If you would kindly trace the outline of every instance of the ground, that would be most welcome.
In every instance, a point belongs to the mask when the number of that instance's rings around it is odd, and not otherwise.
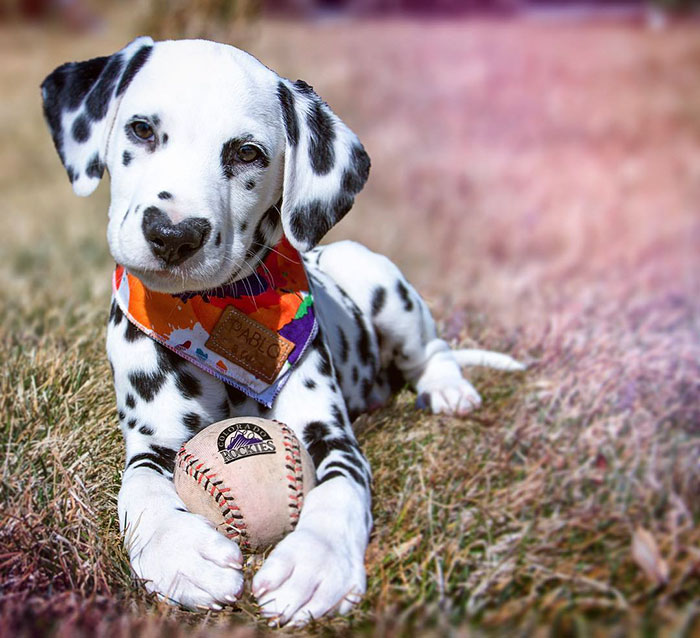
[[[373,465],[375,526],[367,557],[368,595],[351,617],[314,623],[304,635],[629,635],[700,635],[700,84],[700,40],[697,26],[675,24],[660,32],[629,23],[552,24],[526,21],[386,19],[377,21],[261,22],[240,36],[246,47],[282,74],[310,82],[361,137],[374,163],[369,184],[331,238],[354,238],[393,258],[429,301],[445,336],[455,344],[476,344],[510,353],[531,365],[525,374],[469,373],[485,398],[484,407],[463,421],[415,412],[411,393],[356,423],[360,441]],[[111,53],[140,31],[130,11],[109,16],[99,32],[78,37],[55,28],[0,26],[0,362],[0,463],[0,635],[257,635],[267,633],[250,602],[219,614],[191,614],[159,605],[133,585],[118,533],[115,501],[124,457],[103,345],[112,265],[105,243],[107,184],[88,200],[73,197],[41,118],[38,85],[47,73],[63,61]]]

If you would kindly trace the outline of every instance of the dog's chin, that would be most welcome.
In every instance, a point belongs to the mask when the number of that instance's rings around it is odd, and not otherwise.
[[[157,292],[175,294],[210,290],[220,286],[230,279],[230,274],[221,274],[217,277],[204,279],[191,274],[182,269],[145,270],[127,267],[128,272],[140,280],[147,289]]]

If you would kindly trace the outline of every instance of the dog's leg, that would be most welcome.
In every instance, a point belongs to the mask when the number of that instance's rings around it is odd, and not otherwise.
[[[463,415],[481,404],[481,400],[476,390],[462,375],[460,367],[464,365],[484,365],[503,369],[520,370],[524,366],[506,355],[480,350],[451,350],[447,343],[438,337],[434,321],[426,304],[391,261],[354,242],[344,241],[326,246],[318,251],[318,268],[331,277],[345,294],[349,296],[374,326],[380,351],[379,356],[381,369],[397,368],[418,394],[418,404],[436,413]]]
[[[144,335],[132,326],[113,302],[108,329],[107,350],[113,368],[119,417],[126,444],[126,464],[118,502],[119,519],[133,570],[149,591],[188,607],[220,609],[221,605],[235,600],[242,590],[241,553],[237,545],[215,530],[214,526],[202,517],[187,512],[175,491],[172,479],[175,454],[183,442],[209,423],[229,416],[229,400],[221,382],[207,375]]]
[[[281,623],[302,624],[334,610],[344,614],[359,600],[366,587],[364,556],[371,527],[370,500],[370,472],[368,463],[361,453],[350,425],[342,395],[336,381],[329,352],[318,336],[300,366],[277,399],[273,411],[274,417],[288,424],[305,444],[315,463],[318,485],[307,494],[297,528],[276,546],[253,580],[253,593],[258,600],[263,615]]]

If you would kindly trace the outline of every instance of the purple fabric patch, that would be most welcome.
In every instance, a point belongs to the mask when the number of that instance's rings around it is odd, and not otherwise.
[[[290,365],[294,364],[302,352],[303,347],[298,347],[300,343],[303,346],[306,342],[314,326],[314,314],[313,307],[310,307],[305,315],[299,319],[293,320],[288,324],[279,330],[279,335],[294,343],[296,347],[292,351],[288,357],[288,361]]]

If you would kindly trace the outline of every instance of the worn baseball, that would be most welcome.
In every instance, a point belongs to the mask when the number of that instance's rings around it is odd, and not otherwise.
[[[256,417],[240,417],[221,421],[208,426],[183,445],[177,455],[174,473],[174,482],[177,493],[191,512],[205,516],[227,537],[237,541],[242,550],[259,551],[278,542],[296,526],[305,496],[315,483],[315,470],[313,462],[290,428],[283,423]]]

